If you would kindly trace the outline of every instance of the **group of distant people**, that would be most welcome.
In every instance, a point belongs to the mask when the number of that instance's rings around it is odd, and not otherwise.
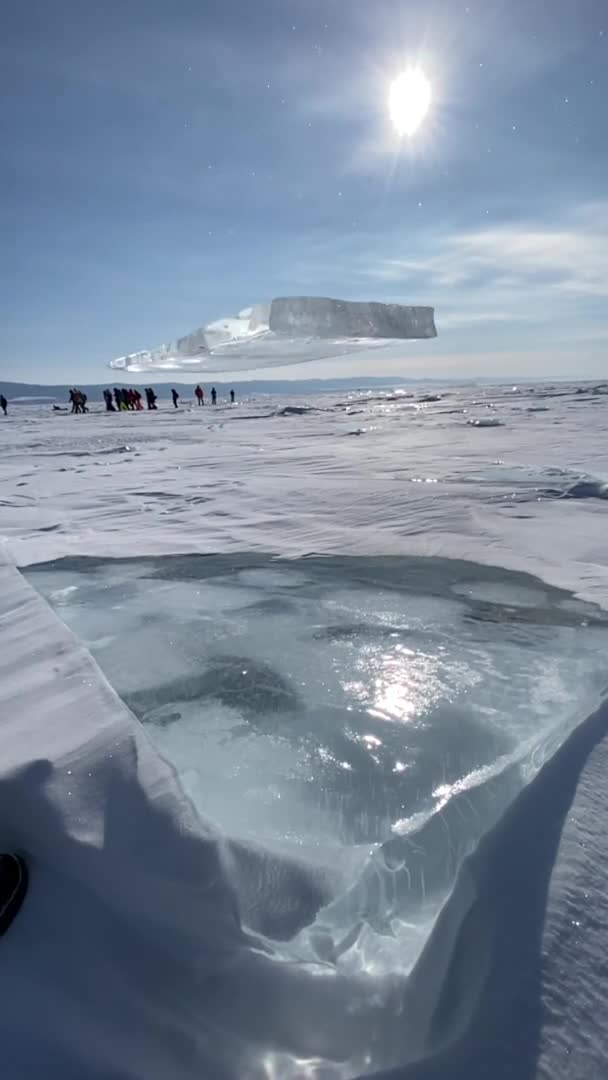
[[[113,391],[107,389],[103,391],[103,395],[107,412],[122,411],[143,411],[142,396],[139,390],[131,388],[123,388],[115,387]],[[152,388],[146,388],[145,391],[148,409],[156,409],[156,403],[157,397]]]
[[[103,396],[107,412],[126,411],[140,411],[144,410],[142,395],[138,389],[114,387],[113,391],[109,389],[103,390]],[[87,394],[76,388],[71,388],[69,394],[70,410],[72,414],[89,412]],[[148,410],[157,410],[157,403],[158,398],[153,388],[149,387],[144,390]],[[205,406],[205,391],[198,384],[194,391],[198,406]],[[8,404],[7,398],[2,394],[0,398],[0,410],[7,416]],[[180,396],[175,388],[171,392],[174,407],[178,409]],[[214,385],[210,390],[211,402],[214,407],[217,403],[217,392]],[[229,395],[231,404],[235,404],[235,391],[231,388]]]
[[[107,412],[122,411],[140,411],[144,409],[142,395],[138,390],[131,388],[124,388],[114,387],[113,393],[110,389],[103,390],[103,395]],[[148,410],[156,410],[158,398],[153,388],[148,387],[144,391]],[[205,391],[198,384],[194,391],[198,406],[205,406]],[[176,389],[172,389],[171,394],[174,407],[178,409],[180,396]],[[214,385],[210,390],[211,402],[214,407],[217,403],[217,392]],[[235,390],[231,389],[229,395],[231,404],[235,404]],[[86,406],[86,395],[84,395],[85,406],[83,411],[87,411]],[[78,392],[70,391],[70,400],[73,394]]]
[[[69,399],[71,406],[71,413],[86,413],[89,411],[87,405],[88,397],[85,393],[75,388],[69,390]]]

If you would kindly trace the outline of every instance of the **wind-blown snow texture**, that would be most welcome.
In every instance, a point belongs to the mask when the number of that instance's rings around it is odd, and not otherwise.
[[[1,425],[0,712],[0,844],[28,852],[33,883],[22,912],[1,945],[3,1075],[8,1077],[275,1078],[509,1078],[594,1080],[606,1071],[606,840],[608,552],[605,542],[608,398],[590,388],[471,389],[258,402],[137,415],[62,416],[23,406]]]
[[[325,358],[345,356],[405,339],[437,337],[433,307],[348,301],[316,297],[287,297],[274,299],[270,304],[257,304],[240,312],[238,316],[217,320],[167,345],[126,355],[110,362],[110,368],[135,372],[157,371],[226,372],[303,363]]]

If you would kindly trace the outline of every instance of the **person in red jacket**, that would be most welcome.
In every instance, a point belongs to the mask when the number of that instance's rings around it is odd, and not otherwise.
[[[195,391],[196,399],[197,397],[198,406],[204,406],[204,391],[200,384],[196,387]]]

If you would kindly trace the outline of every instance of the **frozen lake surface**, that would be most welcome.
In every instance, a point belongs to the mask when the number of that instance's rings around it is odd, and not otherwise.
[[[608,898],[605,864],[608,602],[608,397],[603,388],[562,386],[454,387],[254,401],[140,414],[49,415],[48,408],[14,407],[0,428],[4,662],[1,684],[11,718],[6,730],[3,813],[7,840],[32,853],[32,894],[11,934],[3,977],[13,979],[40,957],[40,984],[29,1010],[44,1017],[53,978],[68,1001],[81,1000],[82,957],[97,984],[82,1012],[91,1042],[47,1039],[18,1067],[21,998],[14,994],[8,1052],[18,1075],[81,1076],[142,1076],[278,1078],[425,1077],[596,1078],[607,1066],[605,940]],[[75,943],[46,947],[42,928],[68,895]],[[124,1015],[140,1028],[136,1048],[126,1025],[111,1047],[113,970],[121,972]],[[103,842],[118,813],[120,843]],[[38,759],[48,764],[43,782],[28,769]],[[135,851],[151,853],[144,874]],[[149,814],[131,807],[149,799]]]

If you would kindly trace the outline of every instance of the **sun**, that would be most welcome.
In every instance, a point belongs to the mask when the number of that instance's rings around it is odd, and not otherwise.
[[[395,129],[399,136],[411,136],[415,134],[428,112],[432,98],[431,84],[420,68],[413,68],[402,73],[391,83],[388,103],[391,120]]]

